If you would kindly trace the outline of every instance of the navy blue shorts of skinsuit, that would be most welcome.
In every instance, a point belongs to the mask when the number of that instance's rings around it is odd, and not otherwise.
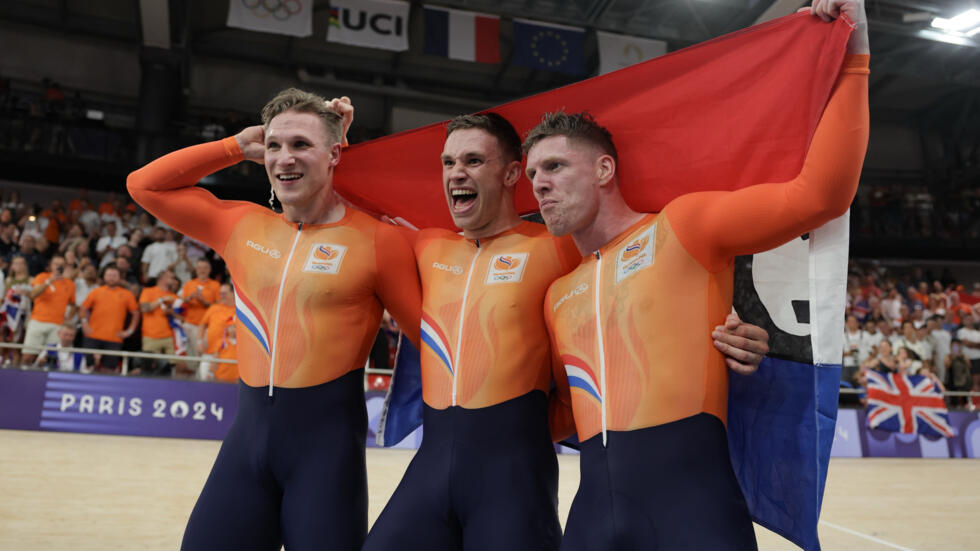
[[[316,550],[359,551],[367,531],[367,496],[365,450],[367,419],[363,385],[363,370],[356,370],[330,382],[307,388],[275,388],[271,398],[267,387],[250,387],[239,381],[238,411],[186,527],[181,548],[185,551],[254,550],[279,550],[283,544],[290,551]]]
[[[561,548],[562,551],[737,551],[757,549],[753,527],[746,504],[730,463],[726,431],[721,421],[712,415],[703,413],[663,425],[632,431],[610,431],[604,448],[601,432],[582,443],[580,460],[581,482],[571,507]]]
[[[425,406],[423,414],[423,442],[391,499],[372,528],[364,547],[364,551],[488,551],[557,550],[561,535],[557,512],[557,461],[547,425],[547,397],[542,391],[533,392],[490,407],[475,409],[456,407],[438,410]]]

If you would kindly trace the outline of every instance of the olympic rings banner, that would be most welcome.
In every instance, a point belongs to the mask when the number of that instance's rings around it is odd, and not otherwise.
[[[235,27],[249,30],[303,37],[311,36],[313,32],[313,0],[229,0],[229,9],[227,23],[228,27]]]
[[[30,430],[223,440],[237,411],[237,385],[233,384],[146,378],[0,369],[0,429]],[[950,411],[950,421],[958,435],[950,439],[901,434],[867,428],[864,409],[840,409],[838,416],[831,457],[980,458],[980,412]],[[369,425],[368,446],[374,448],[376,432],[385,396],[382,391],[368,391],[366,396]],[[422,442],[422,428],[410,434],[394,447],[416,449]],[[559,447],[560,453],[572,453],[570,449]]]

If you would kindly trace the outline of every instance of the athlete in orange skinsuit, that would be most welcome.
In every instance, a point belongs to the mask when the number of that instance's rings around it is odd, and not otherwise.
[[[570,238],[553,238],[542,225],[521,220],[514,207],[513,194],[521,169],[520,139],[509,123],[497,114],[490,114],[459,117],[450,122],[442,157],[445,194],[450,211],[463,235],[440,229],[421,230],[416,237],[415,250],[423,288],[422,344],[421,352],[425,434],[422,445],[391,500],[369,534],[364,550],[518,549],[556,549],[561,539],[556,510],[557,466],[547,423],[553,364],[541,307],[550,282],[573,268],[580,258]],[[731,320],[732,331],[719,328],[720,348],[740,346],[749,350],[734,352],[747,362],[743,367],[733,358],[733,365],[752,371],[765,352],[765,331]],[[556,437],[571,434],[570,411],[553,411]]]
[[[185,531],[182,549],[307,549],[360,549],[367,529],[367,504],[365,454],[366,418],[362,369],[385,307],[417,343],[420,295],[412,249],[400,230],[344,206],[332,189],[333,169],[340,160],[343,125],[337,105],[312,94],[287,89],[263,109],[264,126],[249,127],[236,136],[176,151],[129,175],[128,188],[134,199],[150,212],[179,231],[208,244],[225,260],[235,285],[240,407]],[[272,188],[284,207],[282,215],[248,202],[219,200],[194,183],[206,175],[244,160],[264,163]]]
[[[725,424],[727,409],[727,378],[721,355],[707,345],[706,329],[731,309],[733,257],[768,250],[845,213],[855,195],[868,137],[867,76],[867,26],[853,33],[845,65],[816,130],[800,175],[790,182],[758,185],[731,192],[691,193],[673,200],[658,214],[632,212],[620,194],[616,179],[616,153],[610,134],[587,115],[548,114],[526,139],[527,172],[550,232],[571,236],[584,256],[576,269],[551,285],[544,310],[556,352],[565,368],[570,399],[582,448],[580,488],[571,509],[561,549],[755,549],[752,524],[729,461]],[[838,8],[849,12],[852,21],[867,21],[857,0],[827,0],[814,9],[818,15],[836,17]]]

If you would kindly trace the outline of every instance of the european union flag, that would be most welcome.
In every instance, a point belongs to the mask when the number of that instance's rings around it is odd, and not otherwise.
[[[576,76],[584,74],[584,43],[585,33],[583,29],[527,21],[514,19],[515,64],[531,68],[559,72]]]

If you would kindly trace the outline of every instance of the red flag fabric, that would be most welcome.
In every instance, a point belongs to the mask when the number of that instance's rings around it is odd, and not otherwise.
[[[827,24],[808,14],[799,13],[758,25],[655,59],[491,109],[508,118],[522,136],[538,122],[542,113],[562,109],[568,112],[588,111],[612,133],[619,152],[618,172],[624,197],[636,211],[657,212],[674,197],[691,191],[736,189],[757,183],[786,181],[798,175],[808,144],[841,66],[850,27],[844,18]],[[399,216],[417,226],[454,228],[442,191],[440,157],[445,136],[445,123],[438,123],[355,145],[345,150],[335,178],[336,191],[356,205],[373,213]],[[538,210],[527,180],[522,177],[515,202],[521,214]]]

